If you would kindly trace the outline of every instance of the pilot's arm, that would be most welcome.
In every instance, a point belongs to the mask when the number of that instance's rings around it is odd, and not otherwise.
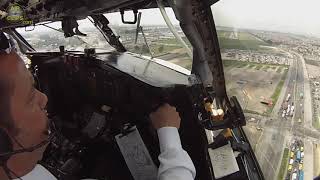
[[[158,180],[194,180],[196,173],[195,168],[191,159],[185,150],[182,148],[178,130],[180,126],[180,118],[178,113],[175,108],[167,104],[166,104],[161,107],[155,112],[151,113],[150,116],[153,125],[157,130],[160,146],[160,153],[159,157],[160,165],[158,172]]]

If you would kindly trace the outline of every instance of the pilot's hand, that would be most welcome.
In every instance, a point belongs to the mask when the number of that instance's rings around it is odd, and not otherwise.
[[[157,129],[164,127],[175,127],[179,129],[181,120],[179,114],[176,110],[176,108],[169,105],[169,104],[165,104],[160,107],[154,112],[152,112],[149,116],[152,122],[154,128]]]

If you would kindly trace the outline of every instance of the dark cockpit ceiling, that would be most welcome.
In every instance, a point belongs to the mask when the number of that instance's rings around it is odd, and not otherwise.
[[[61,21],[65,17],[76,17],[76,19],[83,19],[91,15],[108,13],[117,12],[121,12],[126,14],[131,12],[124,12],[127,11],[136,11],[142,9],[158,8],[157,0],[80,0],[82,1],[76,0],[13,0],[15,1],[7,0],[2,0],[0,3],[0,11],[6,11],[10,4],[15,3],[21,6],[24,11],[24,15],[26,20],[31,20],[34,24],[42,22],[51,21]],[[6,22],[0,19],[0,28],[26,26],[26,24],[16,24],[14,25]],[[166,7],[170,7],[168,0],[161,0],[162,4]],[[209,5],[214,3],[219,0],[208,0]]]
[[[48,21],[60,21],[64,17],[76,17],[77,19],[81,19],[85,18],[90,15],[107,13],[123,11],[145,9],[154,8],[158,7],[156,1],[157,0],[80,0],[82,1],[76,0],[16,0],[14,2],[21,6],[25,12],[26,19],[31,20],[35,23],[43,22]],[[5,11],[12,3],[12,1],[4,0],[0,2],[0,10]],[[9,24],[2,20],[0,20],[0,28],[8,27],[12,27],[12,24]],[[168,6],[168,2],[163,1],[164,6]],[[23,24],[16,24],[16,26],[26,26]]]

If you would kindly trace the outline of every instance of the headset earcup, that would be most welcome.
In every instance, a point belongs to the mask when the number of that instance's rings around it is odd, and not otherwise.
[[[1,154],[8,153],[8,152],[12,152],[13,150],[13,146],[10,138],[4,129],[0,128],[0,166],[6,163],[7,161],[10,157],[11,156],[1,156]]]

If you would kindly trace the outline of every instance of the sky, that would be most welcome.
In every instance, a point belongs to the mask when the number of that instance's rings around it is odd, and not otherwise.
[[[216,24],[220,26],[225,26],[237,28],[242,28],[266,30],[275,31],[295,33],[309,35],[314,35],[320,37],[320,0],[221,0],[211,7]],[[142,24],[155,24],[153,25],[165,24],[158,9],[146,10],[142,12]],[[113,23],[120,24],[120,17],[117,13],[108,15]],[[178,21],[174,18],[174,14],[171,9],[167,8],[167,12],[174,24],[178,24]]]
[[[211,7],[215,21],[217,26],[224,26],[236,28],[242,28],[275,31],[285,32],[309,35],[320,37],[320,0],[246,0],[221,0]],[[141,25],[165,25],[165,23],[158,8],[150,10],[142,10],[142,16]],[[110,14],[105,15],[113,25],[122,25],[120,13],[114,13]],[[171,8],[165,8],[173,24],[178,24],[178,23]],[[132,12],[126,12],[126,18],[132,18]],[[78,24],[85,24],[89,21],[83,21]],[[43,28],[37,28],[41,30]]]
[[[217,25],[229,26],[237,28],[246,28],[268,30],[303,34],[310,35],[314,35],[320,37],[320,0],[222,0],[216,4],[212,8]]]

